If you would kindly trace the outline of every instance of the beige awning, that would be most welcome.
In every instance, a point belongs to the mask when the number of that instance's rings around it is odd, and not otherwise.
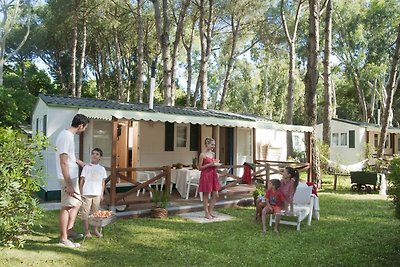
[[[230,127],[235,127],[256,128],[256,121],[236,120],[227,119],[221,118],[217,118],[209,116],[204,116],[204,117],[163,113],[154,111],[153,112],[133,111],[116,110],[108,109],[80,109],[79,113],[83,114],[91,118],[95,119],[110,120],[114,117],[118,119],[138,120],[149,121],[155,121],[177,123],[190,123],[195,124],[215,126]]]
[[[155,121],[177,123],[196,124],[213,126],[230,127],[257,128],[255,129],[270,129],[286,131],[305,132],[313,132],[313,127],[281,124],[274,122],[263,121],[237,120],[222,118],[218,118],[210,116],[193,116],[187,115],[171,114],[154,111],[137,111],[125,110],[103,109],[79,109],[79,113],[83,114],[93,119],[110,120],[114,117],[118,119],[123,119],[141,121],[139,120],[148,121]]]

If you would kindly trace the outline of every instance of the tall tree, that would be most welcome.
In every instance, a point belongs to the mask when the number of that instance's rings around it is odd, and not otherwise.
[[[168,0],[162,0],[162,16],[161,12],[159,0],[151,0],[154,6],[155,18],[157,38],[161,46],[162,57],[163,65],[163,76],[164,98],[164,103],[168,106],[173,105],[173,101],[171,91],[171,78],[170,55],[170,44],[169,37],[170,25],[170,21],[168,11]]]
[[[226,37],[222,39],[222,47],[219,58],[220,64],[223,66],[224,72],[222,79],[222,91],[220,101],[220,110],[225,110],[226,97],[228,94],[231,86],[230,82],[232,73],[233,71],[238,57],[244,54],[258,43],[258,39],[251,36],[255,36],[255,30],[258,23],[263,20],[264,12],[260,12],[264,10],[265,4],[259,1],[249,0],[244,1],[223,1],[218,10],[222,26],[219,35],[225,35]]]
[[[78,24],[80,0],[74,0],[73,2],[72,17],[72,33],[73,31],[71,42],[71,59],[70,76],[71,82],[70,80],[70,85],[69,92],[70,90],[70,95],[75,96],[76,96],[76,58],[78,42]]]
[[[142,14],[143,5],[142,0],[137,0],[137,6],[136,10],[137,16],[137,27],[138,33],[137,56],[136,71],[137,75],[136,84],[137,96],[136,100],[140,103],[144,102],[143,101],[143,95],[144,71],[143,67],[144,55],[144,30]],[[129,2],[128,5],[130,6]]]
[[[305,122],[307,126],[316,126],[317,118],[317,102],[316,96],[318,81],[319,45],[319,19],[320,5],[319,0],[309,0],[308,39],[308,44],[307,48],[308,54],[307,69],[304,81],[305,83],[305,113],[306,115]],[[306,140],[306,149],[307,155],[312,155],[308,162],[312,162],[313,172],[313,180],[315,181],[319,180],[320,175],[319,162],[319,157],[317,149],[316,138],[315,132],[311,132],[311,144]]]
[[[286,99],[287,103],[286,116],[286,123],[290,125],[293,124],[293,113],[294,99],[295,77],[296,52],[295,48],[297,35],[298,24],[300,19],[302,6],[305,0],[298,0],[293,26],[292,33],[289,32],[288,24],[286,19],[285,10],[285,1],[281,0],[280,7],[280,13],[284,31],[286,39],[289,49],[289,63],[288,84],[287,95]],[[293,147],[292,132],[287,130],[287,155],[292,157],[293,153]]]
[[[82,0],[82,19],[81,17],[82,23],[82,39],[81,44],[82,42],[81,48],[80,61],[78,69],[77,83],[76,88],[76,96],[81,98],[82,90],[83,77],[84,71],[86,54],[87,36],[87,24],[88,20],[87,15],[88,17],[88,11],[87,0]]]
[[[399,78],[399,62],[400,40],[400,23],[398,26],[398,31],[393,54],[393,58],[391,63],[389,79],[386,87],[387,97],[386,105],[384,110],[382,126],[380,134],[379,145],[377,155],[379,158],[382,157],[385,144],[386,136],[388,127],[389,115],[391,108],[392,110],[393,97],[395,92],[397,88],[395,86]]]
[[[7,60],[16,54],[17,54],[26,41],[28,37],[30,32],[31,8],[31,1],[9,0],[4,0],[0,2],[0,15],[1,19],[0,24],[0,86],[4,85],[3,84],[3,77],[4,65]],[[6,56],[7,40],[12,30],[20,24],[20,22],[26,20],[22,23],[26,28],[26,32],[22,39],[16,48],[12,49],[10,54]],[[21,19],[22,15],[24,12],[24,8],[26,8],[28,12],[25,18]]]
[[[171,95],[172,105],[175,105],[175,89],[176,67],[178,59],[178,49],[181,39],[181,37],[183,33],[184,23],[190,3],[191,0],[182,0],[182,4],[179,9],[180,11],[179,15],[177,19],[175,17],[176,28],[175,35],[172,47],[171,64]],[[172,9],[175,10],[175,6],[173,6]]]
[[[206,110],[207,106],[207,92],[208,74],[208,70],[209,58],[211,53],[212,39],[213,32],[215,20],[214,14],[214,0],[200,0],[199,7],[199,29],[201,52],[200,67],[198,79],[198,83],[201,95],[201,100],[200,107]]]
[[[333,0],[327,0],[325,16],[324,39],[325,39],[324,48],[324,56],[323,60],[324,72],[323,76],[324,78],[324,99],[323,132],[323,143],[330,146],[330,139],[331,133],[330,129],[333,110],[332,109],[332,95],[333,97],[332,89],[331,70],[330,63],[332,48],[332,18]]]
[[[191,21],[191,25],[188,36],[187,37],[185,33],[182,34],[182,43],[186,51],[186,67],[187,73],[186,94],[186,105],[187,107],[191,106],[191,98],[192,92],[191,94],[192,77],[193,73],[192,60],[192,49],[195,29],[197,20],[198,20],[198,12],[193,10],[192,8]]]

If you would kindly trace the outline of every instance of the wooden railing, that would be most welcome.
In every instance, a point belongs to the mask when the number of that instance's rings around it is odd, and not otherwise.
[[[112,169],[106,166],[106,170],[111,171],[111,175],[106,179],[106,184],[110,183],[110,192],[105,191],[108,196],[108,206],[114,207],[118,204],[122,204],[126,205],[134,202],[134,201],[124,199],[128,196],[131,195],[144,188],[149,191],[154,192],[154,189],[150,185],[165,178],[165,189],[169,194],[171,183],[171,166],[166,166],[162,167],[147,167],[125,168],[115,168],[115,177],[112,177]],[[143,171],[162,172],[143,182],[139,182],[131,177],[136,177],[136,175],[131,175],[138,171]],[[127,182],[132,183],[134,187],[123,193],[117,195],[116,190],[117,178]]]
[[[150,185],[165,178],[165,190],[169,195],[171,184],[171,166],[165,166],[161,167],[147,167],[125,168],[117,168],[114,170],[106,166],[106,170],[111,171],[112,174],[106,179],[106,184],[110,184],[110,192],[105,191],[109,198],[106,198],[107,204],[113,208],[117,205],[127,205],[135,202],[134,199],[128,200],[126,198],[144,188],[149,191],[153,192],[154,190]],[[258,183],[266,184],[272,174],[280,174],[282,169],[288,166],[300,169],[309,167],[309,165],[305,163],[274,161],[262,160],[256,160],[255,162],[250,164],[253,170],[251,174],[253,183],[255,181]],[[220,166],[217,166],[218,175],[233,179],[221,187],[221,191],[237,185],[242,181],[242,177],[234,174],[239,169],[244,167],[244,165],[224,165]],[[161,172],[144,182],[140,182],[133,178],[135,172],[145,172],[147,171],[156,172]],[[116,189],[117,179],[128,182],[135,186],[123,193],[117,194]]]

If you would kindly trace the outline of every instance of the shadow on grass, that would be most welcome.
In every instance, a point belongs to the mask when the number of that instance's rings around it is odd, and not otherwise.
[[[25,250],[19,250],[20,254],[30,251],[32,256],[25,258],[27,265],[49,266],[49,262],[57,266],[112,266],[117,264],[121,266],[224,266],[233,265],[256,266],[268,264],[275,266],[396,266],[400,260],[400,237],[399,222],[394,217],[388,201],[380,199],[367,199],[366,195],[338,194],[335,190],[334,194],[322,192],[320,196],[321,220],[312,222],[310,227],[303,224],[300,231],[296,231],[294,226],[280,225],[280,236],[274,235],[269,228],[266,236],[261,235],[261,223],[254,221],[254,207],[242,207],[222,209],[217,210],[232,216],[235,220],[205,224],[198,224],[174,215],[164,219],[145,218],[120,220],[103,228],[104,239],[93,238],[83,241],[81,249],[70,249],[57,246],[58,238],[57,212],[47,212],[42,222],[43,228],[35,227],[35,233],[29,238]],[[56,255],[53,261],[35,256],[39,250],[41,255],[48,253],[48,259]],[[76,225],[77,232],[83,230],[79,219]]]

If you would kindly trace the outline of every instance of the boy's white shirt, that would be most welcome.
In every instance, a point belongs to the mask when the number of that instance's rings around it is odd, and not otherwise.
[[[103,187],[103,180],[108,177],[105,168],[99,164],[91,164],[85,166],[82,171],[81,177],[85,178],[81,194],[84,195],[98,196],[102,195]]]

